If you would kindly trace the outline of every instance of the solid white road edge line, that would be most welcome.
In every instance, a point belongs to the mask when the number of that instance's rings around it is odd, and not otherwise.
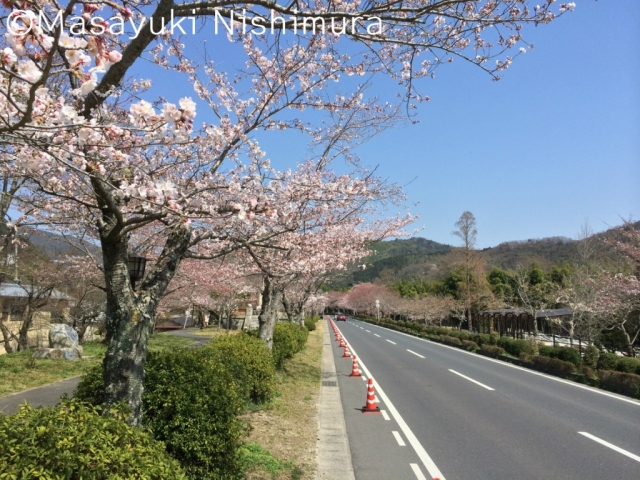
[[[396,343],[388,339],[386,339],[386,341],[395,345],[396,345]]]
[[[590,439],[607,447],[632,459],[636,461],[640,462],[640,456],[634,454],[612,444],[608,442],[586,432],[577,432],[580,434]]]
[[[399,446],[406,446],[405,442],[404,441],[400,435],[399,432],[395,431],[392,431],[393,434]]]
[[[412,469],[418,480],[427,480],[426,478],[421,471],[418,465],[419,464],[411,463],[410,465]]]
[[[385,410],[380,410],[383,417],[386,421],[390,421],[390,417],[389,416]]]
[[[417,353],[411,350],[407,349],[408,352],[413,354],[419,357],[424,359],[425,358],[424,356]]]
[[[437,478],[440,480],[446,480],[445,478],[414,434],[385,393],[380,385],[376,384],[375,388],[377,393],[383,401],[391,414],[418,456],[423,463],[428,472],[432,478]],[[367,368],[359,355],[358,356],[359,362],[364,372],[369,378],[373,378],[371,374]],[[352,352],[351,345],[347,342]]]
[[[447,370],[465,379],[482,387],[488,390],[489,390],[493,391],[494,389],[471,378],[451,369]]]
[[[552,376],[505,362],[469,352],[460,349],[435,342],[431,342],[427,340],[383,327],[374,325],[374,327],[378,328],[424,342],[464,354],[474,356],[479,359],[495,363],[502,366],[519,370],[524,372],[578,388],[615,399],[638,406],[640,406],[640,402],[632,399],[610,393],[605,391]]]

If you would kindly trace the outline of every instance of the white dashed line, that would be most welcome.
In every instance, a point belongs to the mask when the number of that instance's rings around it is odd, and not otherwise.
[[[450,369],[447,369],[451,372],[459,376],[488,390],[489,390],[493,391],[494,389],[477,381],[466,376],[454,370]]]
[[[386,339],[386,341],[392,344],[396,345],[396,343],[388,339]]]
[[[371,333],[369,330],[365,330],[366,332]]]
[[[380,335],[374,333],[374,334],[376,337],[380,337]]]
[[[395,431],[392,432],[397,441],[400,447],[401,446],[406,446],[405,442],[404,441],[400,435],[399,432]]]
[[[419,357],[424,359],[425,357],[411,350],[407,349],[408,352],[413,354]]]
[[[421,471],[418,465],[418,464],[413,463],[409,465],[411,466],[411,467],[418,480],[427,480],[426,478]]]
[[[592,435],[586,432],[577,432],[580,434],[594,441],[628,457],[636,461],[640,462],[640,456],[634,454],[612,444],[606,441]]]
[[[387,410],[381,410],[381,413],[383,417],[386,421],[390,421],[390,418],[387,412],[385,411]]]

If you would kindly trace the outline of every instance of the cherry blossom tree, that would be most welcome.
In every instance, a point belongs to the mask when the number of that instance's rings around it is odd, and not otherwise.
[[[9,197],[23,213],[20,224],[40,224],[101,242],[107,301],[106,339],[108,347],[104,368],[106,404],[126,400],[132,408],[131,424],[139,424],[146,348],[157,306],[181,262],[186,258],[212,260],[240,248],[264,248],[274,238],[305,228],[306,207],[298,217],[288,203],[278,203],[277,179],[257,141],[257,132],[296,130],[308,135],[317,152],[312,161],[319,172],[338,156],[358,165],[350,148],[398,121],[401,105],[410,108],[428,97],[419,91],[416,80],[433,75],[435,67],[460,57],[496,77],[529,47],[522,36],[523,23],[545,24],[574,7],[574,3],[530,7],[525,0],[452,0],[369,3],[328,2],[280,4],[276,2],[185,2],[178,5],[171,0],[96,2],[71,0],[64,6],[49,0],[24,0],[18,3],[4,2],[4,47],[0,55],[0,160],[3,178],[21,184]],[[198,65],[195,53],[182,45],[180,21],[198,18],[229,21],[238,16],[253,28],[268,27],[258,35],[238,27],[227,32],[244,53],[244,64],[234,75],[207,53]],[[193,86],[200,105],[206,105],[216,120],[195,129],[196,102],[188,97],[168,101],[174,92],[152,93],[152,82],[129,77],[141,60],[185,76]],[[399,84],[400,101],[393,105],[366,94],[369,75],[379,74]],[[135,292],[131,286],[126,261],[132,249],[155,260]],[[310,23],[331,24],[331,32],[305,26]],[[273,15],[284,18],[270,31]],[[325,189],[326,198],[344,192]],[[336,86],[341,79],[348,92],[340,92]],[[360,84],[347,78],[351,76],[366,78]],[[282,211],[292,218],[280,223]],[[311,119],[303,114],[308,109],[315,111]]]

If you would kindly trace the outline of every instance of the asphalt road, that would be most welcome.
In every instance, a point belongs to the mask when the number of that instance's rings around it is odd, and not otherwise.
[[[640,479],[640,402],[624,397],[559,379],[494,360],[364,323],[350,319],[336,324],[360,359],[366,373],[374,378],[381,407],[389,421],[381,415],[365,415],[356,409],[366,402],[366,383],[350,377],[351,359],[341,358],[343,350],[333,345],[356,478],[361,480],[430,478],[511,480],[516,479]]]

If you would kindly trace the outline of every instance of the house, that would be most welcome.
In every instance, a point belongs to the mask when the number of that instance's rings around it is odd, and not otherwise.
[[[0,332],[0,354],[6,353],[4,342],[5,334],[17,336],[23,323],[23,316],[28,307],[36,310],[28,332],[29,347],[39,347],[48,346],[48,334],[51,323],[64,314],[68,314],[71,306],[73,306],[74,299],[55,289],[43,289],[37,286],[26,284],[3,282],[0,286],[0,321],[2,325]]]

